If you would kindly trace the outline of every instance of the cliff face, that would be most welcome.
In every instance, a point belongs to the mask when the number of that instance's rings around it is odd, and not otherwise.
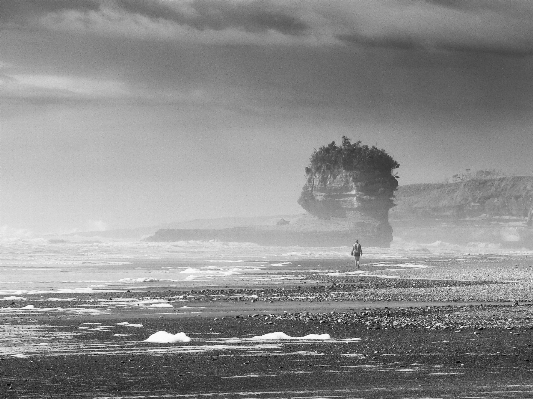
[[[248,226],[218,229],[213,226],[200,228],[160,230],[147,241],[213,240],[254,242],[263,245],[337,246],[350,246],[355,238],[361,239],[364,246],[389,246],[392,238],[392,231],[388,216],[390,210],[390,222],[394,228],[394,238],[408,242],[431,243],[441,241],[463,245],[470,242],[492,243],[500,245],[533,248],[533,228],[528,226],[528,212],[533,208],[533,177],[518,176],[489,179],[474,179],[457,183],[441,184],[417,184],[398,187],[395,177],[377,176],[371,178],[344,171],[333,175],[309,174],[298,203],[309,212],[305,215],[295,215],[278,224],[279,218],[266,225]],[[393,207],[392,194],[397,205]]]
[[[533,216],[533,176],[512,176],[495,178],[477,179],[445,184],[416,184],[399,187],[396,193],[397,206],[390,213],[391,222],[395,231],[395,237],[408,241],[431,243],[439,241],[461,244],[472,242],[494,243],[505,246],[533,248],[533,230],[531,223]]]
[[[533,176],[512,176],[487,179],[474,179],[461,182],[442,184],[416,184],[399,187],[396,194],[397,206],[391,211],[391,218],[398,219],[454,219],[482,217],[507,217],[522,218],[527,217],[529,211],[533,205]]]
[[[388,212],[394,205],[393,198],[394,192],[398,185],[397,180],[392,175],[381,173],[364,174],[348,171],[340,171],[334,174],[321,174],[308,171],[307,179],[298,202],[307,212],[320,219],[329,220],[333,218],[345,219],[348,224],[353,235],[363,237],[384,246],[388,246],[392,240],[392,228],[388,220]]]

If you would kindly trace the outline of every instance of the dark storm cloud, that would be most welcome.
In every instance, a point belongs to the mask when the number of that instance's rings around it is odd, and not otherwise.
[[[486,44],[486,45],[455,43],[447,43],[436,46],[438,49],[447,51],[460,52],[474,54],[491,54],[506,57],[524,57],[533,55],[533,46],[516,47],[514,46],[502,46]]]
[[[372,47],[379,47],[397,49],[410,50],[418,48],[422,48],[416,41],[410,38],[397,36],[397,37],[392,36],[382,37],[371,37],[358,34],[342,34],[335,36],[340,40],[349,44],[354,44]]]
[[[200,31],[208,29],[218,31],[230,28],[235,28],[250,32],[261,32],[272,30],[288,35],[301,35],[310,27],[297,16],[291,14],[291,8],[278,5],[268,1],[255,1],[242,3],[214,0],[196,0],[189,2],[178,2],[151,0],[116,0],[112,2],[105,2],[101,0],[31,0],[25,1],[8,0],[0,2],[0,22],[23,23],[46,14],[69,11],[76,11],[82,13],[102,10],[106,8],[124,11],[128,15],[137,15],[156,20],[164,20],[191,27]]]
[[[340,0],[330,1],[310,0],[305,2],[293,0],[110,0],[1,0],[0,5],[0,23],[7,27],[28,25],[38,29],[87,33],[96,35],[171,41],[182,41],[209,44],[336,45],[342,44],[355,47],[406,50],[484,53],[506,56],[525,56],[533,54],[533,3],[525,0],[508,1],[496,0],[364,0],[352,1]]]
[[[346,44],[364,47],[406,50],[412,50],[484,53],[505,56],[525,56],[533,53],[533,3],[524,1],[506,2],[499,1],[459,0],[369,1],[362,0],[359,2],[343,3],[331,8],[333,17],[339,21],[342,28],[334,36]]]
[[[471,0],[424,0],[425,2],[429,4],[433,4],[438,6],[457,9],[461,9],[470,8],[469,4],[473,4]]]
[[[513,14],[520,15],[523,17],[531,16],[532,11],[531,2],[528,0],[515,0],[511,1],[505,0],[417,0],[428,4],[440,7],[464,11],[480,12],[485,11],[491,11],[504,14]]]
[[[134,13],[153,18],[168,20],[183,25],[187,25],[199,30],[211,29],[216,30],[223,30],[229,28],[238,28],[251,32],[259,32],[269,30],[274,30],[284,34],[295,35],[301,34],[308,29],[308,25],[282,7],[273,4],[267,1],[257,1],[236,4],[232,2],[205,0],[197,0],[187,3],[186,9],[175,3],[150,0],[118,0],[117,4],[127,12]]]
[[[523,57],[533,55],[533,45],[527,45],[521,46],[519,42],[515,45],[511,44],[485,43],[466,43],[447,41],[444,40],[440,43],[434,43],[434,49],[452,52],[458,52],[476,54],[491,54],[509,57]],[[358,45],[366,47],[390,49],[405,50],[419,50],[423,51],[425,48],[423,42],[409,37],[396,36],[371,37],[358,34],[344,34],[335,36],[340,40],[350,45]]]
[[[33,17],[48,13],[66,10],[87,11],[95,11],[99,9],[101,5],[100,0],[13,0],[4,0],[0,2],[0,22],[14,22],[23,23]]]

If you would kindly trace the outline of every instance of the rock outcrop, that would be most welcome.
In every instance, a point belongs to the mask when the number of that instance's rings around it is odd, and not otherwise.
[[[469,243],[497,244],[506,247],[533,248],[533,228],[527,225],[533,217],[533,176],[516,176],[485,179],[473,179],[460,182],[436,184],[417,184],[401,186],[394,192],[395,182],[387,179],[370,184],[368,179],[365,185],[355,183],[349,173],[341,172],[335,176],[316,184],[310,178],[304,187],[300,203],[309,213],[302,215],[284,216],[288,224],[278,223],[279,217],[261,225],[226,228],[198,228],[162,229],[146,240],[154,241],[209,240],[252,242],[264,245],[335,246],[350,246],[354,238],[360,238],[364,246],[388,246],[390,242],[390,223],[394,229],[394,238],[400,243],[434,243],[439,241],[461,245]],[[393,191],[396,205],[388,212],[392,204],[391,195]],[[384,226],[385,209],[389,217]],[[374,187],[366,192],[365,187]]]
[[[359,142],[352,145],[348,139],[344,138],[342,147],[338,147],[333,143],[315,152],[311,158],[311,164],[306,170],[307,179],[298,202],[307,212],[320,219],[329,220],[337,218],[346,219],[354,236],[358,236],[370,241],[379,246],[388,246],[392,240],[392,228],[389,222],[389,211],[394,205],[394,193],[399,184],[392,171],[399,166],[393,159],[382,150],[373,147],[361,146]],[[329,152],[325,157],[320,152]],[[326,158],[326,161],[318,158]]]
[[[308,213],[287,221],[281,220],[273,226],[247,226],[231,228],[202,230],[186,229],[160,230],[147,240],[154,241],[205,240],[216,239],[226,241],[242,241],[268,245],[330,246],[345,246],[350,247],[356,238],[360,239],[363,246],[388,247],[392,241],[392,228],[388,221],[389,210],[394,206],[393,198],[398,182],[392,171],[399,167],[398,163],[383,150],[373,147],[369,147],[358,142],[352,144],[348,138],[344,137],[339,147],[334,142],[322,147],[313,153],[306,171],[307,179],[298,202]]]

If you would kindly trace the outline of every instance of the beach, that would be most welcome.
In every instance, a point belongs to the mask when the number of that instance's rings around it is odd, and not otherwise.
[[[52,244],[42,243],[3,245],[0,300],[1,334],[1,396],[9,398],[167,398],[171,397],[316,398],[530,397],[533,391],[533,374],[531,342],[533,329],[532,253],[494,248],[413,248],[367,249],[359,271],[341,248],[271,248],[227,244],[183,243],[178,245],[86,243]]]

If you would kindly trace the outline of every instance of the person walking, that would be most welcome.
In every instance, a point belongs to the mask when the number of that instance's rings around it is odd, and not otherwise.
[[[353,245],[351,255],[354,256],[355,263],[355,267],[358,269],[360,269],[360,257],[362,254],[362,249],[361,245],[358,240],[355,240],[355,242]]]

